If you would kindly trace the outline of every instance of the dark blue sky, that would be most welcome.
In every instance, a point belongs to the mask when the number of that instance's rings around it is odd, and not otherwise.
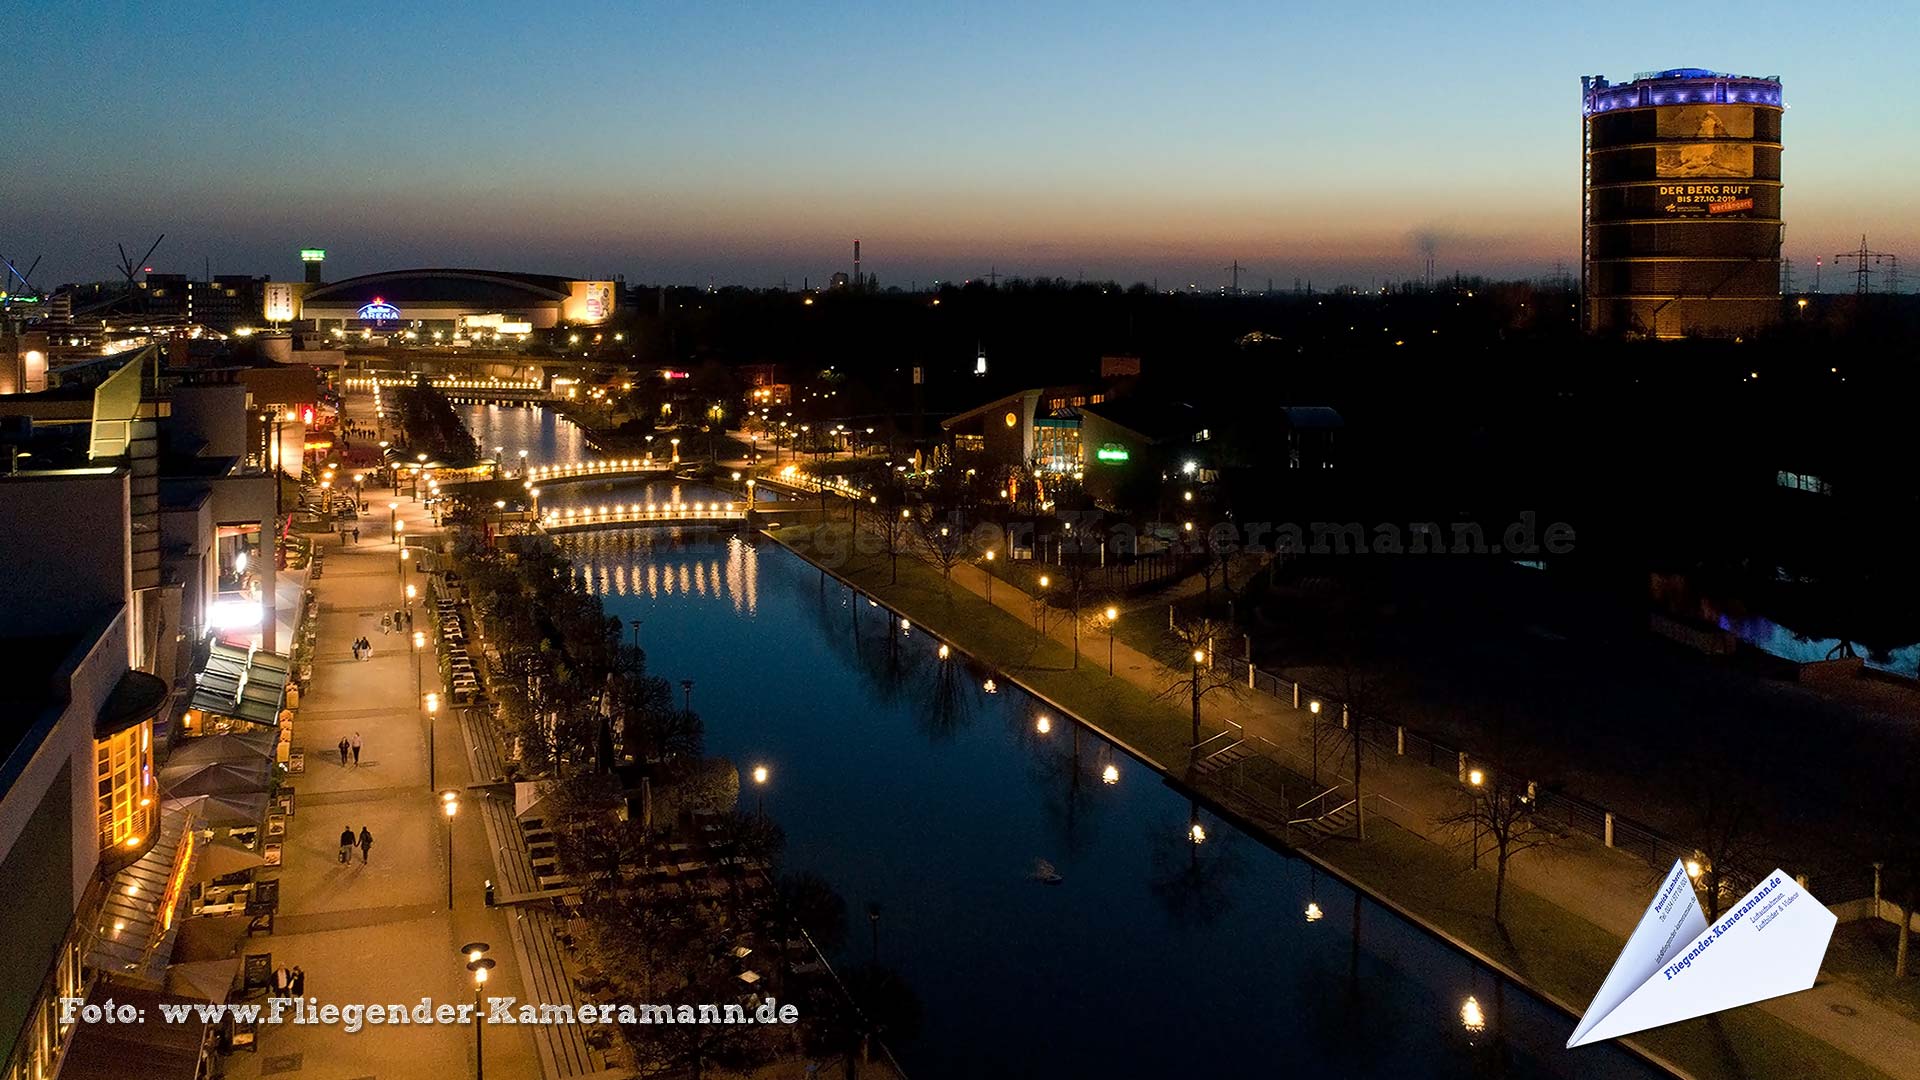
[[[1219,285],[1231,259],[1283,284],[1418,276],[1423,236],[1432,238],[1439,270],[1534,275],[1576,260],[1580,76],[1695,65],[1786,78],[1786,252],[1800,264],[1859,243],[1920,255],[1920,112],[1905,85],[1920,38],[1920,5],[1905,3],[1688,5],[1669,3],[1268,3],[1239,4],[362,4],[16,5],[6,17],[7,137],[0,145],[0,254],[45,257],[37,282],[111,276],[114,244],[168,234],[154,268],[297,275],[296,248],[327,246],[330,277],[405,265],[469,265],[705,284],[820,281],[847,264],[852,237],[884,284],[1007,272]]]

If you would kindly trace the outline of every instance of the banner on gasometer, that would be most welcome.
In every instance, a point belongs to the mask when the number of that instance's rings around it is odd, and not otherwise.
[[[1683,863],[1676,861],[1566,1045],[1570,1048],[1810,988],[1814,982],[1838,918],[1778,868],[1709,926]]]

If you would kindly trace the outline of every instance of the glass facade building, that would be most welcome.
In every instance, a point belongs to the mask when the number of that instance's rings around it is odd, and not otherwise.
[[[1589,332],[1659,338],[1741,336],[1777,321],[1780,314],[1782,91],[1779,78],[1740,76],[1687,68],[1645,74],[1618,86],[1599,76],[1583,78],[1582,287],[1583,319]]]

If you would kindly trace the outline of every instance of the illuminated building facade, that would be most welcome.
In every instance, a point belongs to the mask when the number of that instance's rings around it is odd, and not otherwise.
[[[1644,74],[1618,86],[1599,76],[1583,77],[1582,301],[1584,323],[1589,332],[1658,338],[1739,336],[1774,323],[1780,315],[1782,88],[1778,77],[1750,77],[1686,68]]]
[[[276,311],[261,314],[311,322],[315,330],[381,334],[414,330],[453,334],[488,321],[524,325],[526,332],[604,325],[613,315],[619,286],[614,280],[577,280],[554,276],[465,269],[418,269],[376,273],[313,286],[296,296],[275,290]]]

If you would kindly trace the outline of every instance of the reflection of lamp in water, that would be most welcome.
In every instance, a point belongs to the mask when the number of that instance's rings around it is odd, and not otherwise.
[[[1188,835],[1192,843],[1197,844],[1203,843],[1206,839],[1206,833],[1201,823],[1195,820],[1190,827]]]
[[[1309,901],[1305,908],[1305,920],[1310,923],[1321,920],[1325,915],[1317,902]]]
[[[1486,1021],[1484,1013],[1476,998],[1470,995],[1462,1003],[1459,1014],[1463,1027],[1469,1035],[1478,1035],[1486,1029]]]
[[[1045,735],[1050,733],[1051,729],[1051,722],[1049,717],[1042,715],[1037,718],[1035,725],[1036,731],[1040,734]]]
[[[993,679],[989,677],[983,682],[982,689],[984,693],[991,694],[997,693],[997,685]]]
[[[1103,782],[1109,785],[1116,785],[1119,779],[1119,771],[1116,765],[1109,763],[1103,768],[1102,777]]]

